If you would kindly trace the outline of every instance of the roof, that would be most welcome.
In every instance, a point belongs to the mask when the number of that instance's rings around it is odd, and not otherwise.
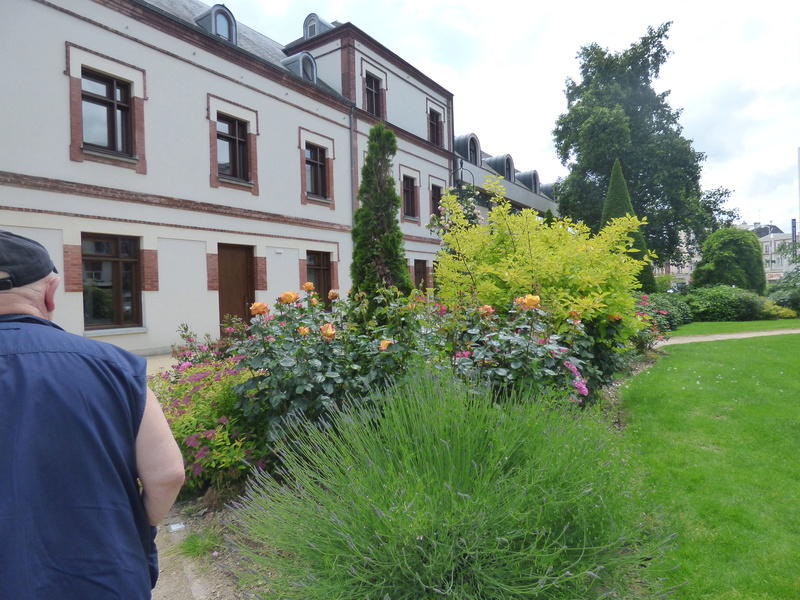
[[[200,33],[210,36],[221,43],[237,48],[284,73],[303,80],[307,84],[315,86],[340,99],[347,100],[334,89],[319,79],[316,84],[300,77],[280,62],[288,56],[284,51],[285,46],[251,28],[237,20],[237,42],[235,46],[226,40],[210,33],[196,23],[196,19],[210,10],[213,6],[198,0],[133,0],[138,4],[149,7],[178,21]]]

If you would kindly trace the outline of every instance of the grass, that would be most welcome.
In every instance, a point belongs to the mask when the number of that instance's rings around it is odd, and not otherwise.
[[[224,542],[223,535],[217,527],[208,527],[201,533],[194,533],[189,535],[181,542],[179,547],[182,554],[192,557],[209,556],[213,551],[218,550],[222,547]]]
[[[746,599],[795,600],[800,597],[800,547],[797,543],[800,527],[797,517],[797,500],[800,496],[800,438],[797,434],[800,423],[800,379],[796,377],[800,343],[799,336],[776,336],[671,346],[659,362],[630,381],[620,393],[627,422],[627,434],[657,494],[663,499],[665,512],[673,517],[679,547],[673,556],[681,565],[670,576],[670,585],[691,582],[675,591],[676,599],[707,600]]]
[[[784,319],[780,320],[760,321],[728,322],[694,322],[682,326],[672,333],[672,337],[718,334],[734,333],[758,331],[769,331],[779,329],[800,329],[800,319]]]

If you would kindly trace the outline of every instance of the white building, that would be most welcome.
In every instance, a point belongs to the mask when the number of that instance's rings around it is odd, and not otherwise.
[[[243,25],[223,4],[211,6],[192,0],[19,0],[7,13],[0,45],[4,58],[3,130],[0,139],[0,227],[38,240],[48,248],[64,281],[58,295],[57,323],[73,333],[100,338],[142,354],[162,353],[177,340],[177,325],[184,323],[199,334],[216,332],[224,314],[246,315],[251,301],[273,302],[282,291],[296,289],[310,279],[323,294],[330,288],[348,289],[352,244],[350,230],[369,129],[380,118],[397,134],[399,151],[394,159],[395,179],[404,202],[400,217],[410,273],[415,283],[428,283],[439,242],[424,227],[444,188],[452,184],[460,149],[454,146],[452,94],[352,24],[328,23],[313,13],[298,27],[299,39],[284,46]],[[538,178],[489,166],[512,181],[508,195],[517,205],[555,211],[555,204],[538,190]]]

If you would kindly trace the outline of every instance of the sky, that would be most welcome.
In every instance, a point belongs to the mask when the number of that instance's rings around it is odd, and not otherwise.
[[[304,17],[313,12],[325,20],[353,24],[454,94],[454,123],[456,136],[475,132],[485,153],[512,155],[517,170],[537,170],[543,183],[568,175],[556,155],[551,134],[558,116],[566,111],[565,80],[579,77],[579,48],[594,42],[614,53],[623,51],[661,23],[672,22],[666,47],[672,52],[653,87],[659,92],[670,90],[668,101],[672,109],[681,109],[680,125],[696,151],[706,153],[701,183],[703,189],[727,188],[733,192],[726,208],[738,208],[743,222],[776,225],[789,234],[792,218],[800,218],[800,190],[798,183],[800,136],[800,2],[763,0],[756,5],[705,0],[635,1],[624,0],[553,2],[513,0],[225,0],[236,20],[285,45],[301,36]]]

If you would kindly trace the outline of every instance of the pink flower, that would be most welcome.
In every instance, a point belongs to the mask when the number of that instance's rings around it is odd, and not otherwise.
[[[228,417],[224,416],[221,417],[217,419],[217,423],[228,425],[226,424],[230,424],[230,421]]]
[[[187,436],[184,440],[185,444],[190,447],[199,447],[198,434],[194,434],[196,435]]]
[[[195,459],[199,460],[206,457],[209,453],[209,447],[207,446],[203,446],[196,454]]]
[[[192,464],[192,471],[194,476],[197,476],[205,470],[204,466],[196,462]]]

